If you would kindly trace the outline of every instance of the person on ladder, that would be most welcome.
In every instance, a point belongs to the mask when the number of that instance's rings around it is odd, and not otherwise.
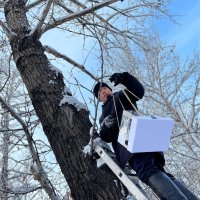
[[[144,87],[135,77],[131,75],[127,72],[121,73],[115,73],[110,77],[110,81],[114,82],[114,86],[118,85],[119,83],[124,85],[127,88],[123,91],[121,90],[117,92],[113,93],[111,88],[107,84],[103,82],[98,82],[95,86],[93,90],[95,97],[99,99],[103,103],[102,108],[102,114],[99,120],[101,125],[99,135],[102,140],[108,143],[112,142],[113,149],[114,149],[119,166],[124,169],[126,164],[129,163],[130,167],[135,171],[140,180],[149,186],[157,195],[160,199],[167,200],[198,200],[198,198],[188,189],[184,183],[178,180],[172,175],[166,172],[164,168],[165,160],[163,152],[132,153],[131,153],[123,146],[117,141],[118,137],[119,129],[120,121],[121,123],[123,109],[128,110],[134,110],[134,106],[136,109],[137,107],[136,101],[143,98],[144,94]]]

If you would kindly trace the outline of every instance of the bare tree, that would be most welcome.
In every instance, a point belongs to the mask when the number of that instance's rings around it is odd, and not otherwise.
[[[15,188],[10,185],[13,185],[13,180],[20,176],[20,174],[15,173],[17,170],[17,161],[14,166],[10,163],[15,163],[11,161],[12,156],[11,155],[15,150],[14,151],[15,146],[14,143],[17,142],[14,135],[18,135],[18,139],[20,138],[22,139],[19,133],[20,130],[13,121],[13,119],[10,115],[8,111],[2,103],[1,106],[2,104],[0,120],[1,118],[1,124],[0,129],[2,141],[1,148],[2,157],[1,176],[0,181],[1,179],[1,199],[2,199],[6,200],[15,195],[14,189]],[[2,85],[5,87],[1,88],[1,96],[5,99],[7,103],[13,103],[13,98],[16,103],[18,98],[17,99],[16,91],[19,86],[20,88],[21,80],[17,79],[17,75],[11,70],[10,70],[9,74],[9,78],[8,80],[6,76],[2,79],[1,80]],[[4,66],[0,68],[2,71],[6,71]],[[22,109],[19,103],[18,104],[18,109]],[[7,84],[5,85],[4,83],[6,79]],[[19,194],[19,189],[18,191],[18,196]],[[5,61],[4,64],[6,65]]]
[[[9,41],[13,57],[20,74],[27,89],[36,113],[40,121],[63,174],[70,188],[73,199],[121,199],[123,196],[119,188],[116,187],[111,174],[106,174],[101,170],[97,168],[95,162],[88,157],[85,158],[82,152],[82,147],[86,145],[89,141],[89,131],[91,124],[89,117],[89,112],[84,105],[75,99],[69,89],[65,86],[62,73],[52,66],[44,52],[44,48],[39,40],[44,33],[55,28],[63,29],[68,33],[73,33],[86,38],[90,38],[102,46],[110,44],[116,44],[116,48],[120,48],[119,41],[123,38],[127,38],[133,43],[141,48],[145,48],[144,45],[145,30],[143,28],[148,17],[163,15],[167,15],[166,6],[167,1],[160,1],[142,0],[133,2],[129,1],[124,4],[112,5],[117,0],[108,0],[100,2],[86,1],[84,3],[77,1],[38,0],[34,1],[14,0],[1,1],[1,6],[4,7],[5,20],[1,20],[0,24]],[[83,65],[79,65],[76,61],[60,54],[63,58],[83,71],[87,71]],[[127,23],[122,25],[118,23],[118,18]],[[24,125],[23,121],[18,120],[27,132],[28,130]],[[14,110],[10,109],[14,116]],[[86,73],[92,77],[90,72]]]
[[[199,163],[200,165],[199,149],[200,139],[199,134],[200,128],[199,124],[200,110],[199,97],[200,99],[200,91],[199,87],[200,79],[200,72],[199,68],[200,60],[200,55],[198,51],[194,52],[193,58],[182,58],[176,54],[176,50],[175,45],[167,45],[161,42],[158,35],[154,34],[150,40],[150,36],[145,46],[145,51],[141,50],[139,51],[133,47],[125,40],[121,49],[122,50],[113,50],[113,52],[108,55],[105,62],[106,68],[115,72],[127,71],[141,80],[145,87],[146,92],[145,97],[140,106],[140,109],[147,115],[156,115],[172,117],[175,121],[170,150],[167,154],[167,167],[171,172],[185,181],[187,185],[191,187],[196,194],[200,195],[198,175],[200,172]]]
[[[39,193],[45,198],[45,193],[40,191],[43,187],[50,199],[57,199],[54,194],[54,188],[58,183],[61,191],[63,190],[59,195],[60,197],[65,196],[62,184],[63,177],[59,174],[59,170],[56,163],[52,163],[51,161],[46,159],[46,154],[51,154],[52,152],[51,148],[47,145],[45,141],[39,141],[37,135],[43,132],[38,130],[39,120],[34,115],[34,111],[25,90],[24,90],[21,78],[19,77],[19,73],[11,65],[9,68],[9,74],[6,69],[9,62],[4,58],[7,56],[3,55],[1,65],[1,80],[0,78],[1,91],[0,100],[1,104],[0,111],[1,113],[0,118],[1,122],[0,127],[0,139],[2,139],[2,143],[0,145],[2,157],[1,160],[1,173],[0,180],[1,184],[0,188],[1,194],[1,199],[5,200],[15,198],[25,199],[27,197],[33,199],[34,194],[36,199],[40,198]],[[47,171],[50,181],[46,176]],[[54,178],[50,178],[53,174]],[[27,147],[29,146],[31,151]],[[57,177],[54,175],[57,174]]]

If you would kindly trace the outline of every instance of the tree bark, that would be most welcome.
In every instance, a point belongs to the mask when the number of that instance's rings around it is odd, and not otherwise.
[[[48,139],[62,172],[64,175],[70,187],[72,196],[74,200],[113,199],[121,199],[122,197],[121,193],[113,181],[112,175],[96,168],[96,163],[83,155],[82,149],[89,141],[89,130],[91,126],[89,119],[89,113],[87,110],[83,109],[78,110],[74,105],[67,103],[60,106],[60,103],[63,98],[63,95],[71,96],[70,92],[65,92],[65,87],[62,74],[53,69],[44,53],[44,49],[42,45],[39,41],[37,35],[31,35],[28,22],[26,15],[24,0],[10,0],[5,5],[5,15],[8,26],[12,31],[16,33],[16,36],[12,37],[10,41],[12,51],[15,63],[27,88],[35,110],[42,124],[45,133]]]

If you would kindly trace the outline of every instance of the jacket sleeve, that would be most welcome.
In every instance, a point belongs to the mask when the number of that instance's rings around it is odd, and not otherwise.
[[[117,126],[114,126],[109,128],[104,124],[106,123],[102,123],[102,125],[101,125],[99,134],[101,139],[106,142],[109,143],[115,141],[117,141],[118,135],[118,131],[119,131]]]
[[[144,90],[145,91],[143,86],[135,77],[131,75],[127,72],[125,72],[123,73],[123,77],[122,84],[128,89],[125,89],[126,94],[127,94],[132,101],[138,101],[138,100],[143,98],[144,94]]]

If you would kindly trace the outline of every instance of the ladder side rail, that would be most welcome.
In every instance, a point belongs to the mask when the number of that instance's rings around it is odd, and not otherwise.
[[[146,196],[144,196],[144,195],[135,185],[128,177],[123,171],[113,160],[105,151],[99,144],[95,144],[95,151],[104,161],[112,171],[119,179],[127,188],[131,193],[137,200],[148,200]]]

